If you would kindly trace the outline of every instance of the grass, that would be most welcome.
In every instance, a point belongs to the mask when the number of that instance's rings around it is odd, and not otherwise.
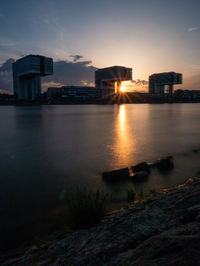
[[[85,189],[78,189],[77,191],[67,198],[67,205],[69,213],[69,218],[70,226],[74,229],[86,229],[91,227],[100,222],[101,220],[105,215],[106,214],[107,196],[103,191],[97,190],[96,192],[92,192]]]
[[[66,198],[67,202],[68,213],[69,219],[69,224],[71,228],[76,230],[79,229],[87,229],[91,227],[100,222],[107,212],[107,206],[109,198],[107,194],[102,191],[98,190],[94,192],[90,191],[86,189],[77,189],[74,193],[70,195]],[[150,190],[149,193],[144,192],[143,189],[137,190],[131,188],[126,191],[126,201],[128,204],[133,203],[147,203],[152,195],[156,193],[155,189]]]
[[[156,189],[152,189],[148,192],[150,193],[144,192],[142,188],[138,190],[136,190],[132,188],[130,189],[128,189],[126,193],[126,199],[127,203],[135,202],[138,203],[136,202],[142,203],[146,203],[150,200],[152,196],[156,194]]]

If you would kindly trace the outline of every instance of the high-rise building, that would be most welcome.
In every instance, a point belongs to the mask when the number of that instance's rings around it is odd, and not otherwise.
[[[153,74],[150,76],[149,77],[149,93],[154,94],[159,94],[164,95],[165,93],[166,85],[167,87],[167,91],[170,97],[173,93],[173,85],[178,84],[182,84],[182,74],[173,72],[165,72],[163,73],[159,73]]]
[[[95,84],[97,89],[101,89],[103,93],[102,92],[102,96],[106,97],[110,95],[112,95],[119,92],[119,91],[121,84],[122,81],[132,80],[132,69],[121,66],[114,66],[110,67],[99,69],[95,71]]]
[[[34,100],[41,95],[41,76],[44,76],[53,74],[53,59],[38,55],[28,55],[18,60],[14,63],[13,64],[13,77],[14,93],[17,99],[22,100]]]

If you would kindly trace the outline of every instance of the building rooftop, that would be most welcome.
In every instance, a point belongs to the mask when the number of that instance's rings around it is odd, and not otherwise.
[[[96,71],[100,70],[104,70],[114,68],[126,68],[127,70],[127,67],[123,66],[118,66],[116,65],[114,66],[103,68],[96,69],[98,70]],[[130,69],[131,69],[131,68],[130,67]]]

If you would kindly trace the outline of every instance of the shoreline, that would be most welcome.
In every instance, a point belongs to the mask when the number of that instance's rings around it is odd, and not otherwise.
[[[101,101],[95,101],[81,102],[83,101],[77,102],[68,102],[52,101],[51,103],[45,102],[23,102],[19,103],[7,102],[3,102],[5,103],[0,102],[0,106],[43,106],[66,105],[112,105],[119,104],[117,105],[126,104],[193,104],[200,103],[200,100],[192,100],[178,101],[172,100],[174,101],[134,101],[130,102],[126,101],[117,102]]]
[[[24,240],[20,242],[20,241],[15,244],[15,239],[14,241],[14,245],[3,250],[2,253],[7,252],[9,253],[17,250],[14,246],[18,245],[20,246],[19,251],[23,250],[25,251],[26,250],[28,246],[34,245],[37,243],[41,243],[51,241],[55,238],[55,239],[59,239],[63,237],[63,235],[70,234],[75,231],[68,227],[66,218],[64,212],[65,208],[61,208],[60,213],[60,214],[64,214],[63,215],[62,219],[58,221],[58,230],[56,229],[57,225],[56,220],[54,220],[49,224],[47,225],[48,229],[43,230],[42,228],[38,230],[35,236],[35,237],[28,236],[27,234],[27,238],[25,233],[24,237],[22,234],[22,239],[25,239]],[[105,216],[109,216],[113,213],[119,212],[119,209],[125,208],[127,203],[125,199],[116,201],[118,199],[114,197],[114,201],[109,203],[111,205],[109,213]],[[200,152],[200,148],[196,148],[196,149],[188,151],[183,154],[175,154],[174,157],[177,156],[181,156],[181,159],[186,158],[188,161],[188,157],[195,156],[197,155],[199,157]],[[164,189],[169,189],[167,188],[176,186],[175,187],[183,182],[184,181],[177,183],[177,182],[172,186],[163,186],[166,188],[160,188],[155,190],[158,191]],[[192,176],[196,176],[196,174],[200,174],[200,170],[199,167],[197,172],[192,174]],[[141,184],[142,187],[145,186],[147,182],[144,180]],[[163,172],[158,172],[158,176],[163,174],[161,173]],[[155,175],[155,171],[153,168],[153,175]],[[149,179],[153,178],[154,177],[150,175]],[[170,172],[166,173],[163,173],[168,175]],[[146,193],[147,189],[143,191]],[[167,175],[165,178],[169,178]],[[177,167],[175,163],[175,168]],[[12,240],[11,238],[9,241]]]
[[[166,259],[166,265],[171,265],[173,260],[181,261],[190,259],[190,263],[199,256],[195,252],[196,248],[200,243],[200,237],[195,230],[199,230],[200,226],[200,209],[199,205],[200,195],[200,177],[190,178],[182,184],[166,189],[162,189],[162,192],[154,194],[146,203],[135,204],[124,210],[115,211],[111,213],[99,224],[87,230],[75,231],[67,236],[61,235],[59,239],[33,246],[26,250],[23,256],[19,253],[12,256],[4,258],[4,265],[10,265],[14,263],[17,265],[36,265],[38,262],[41,265],[51,264],[58,265],[62,264],[71,265],[77,265],[82,261],[88,265],[94,263],[94,256],[98,266],[108,262],[110,266],[119,263],[129,263],[131,258],[138,262],[132,265],[142,265],[147,258],[149,265],[161,265]],[[182,248],[177,250],[179,250],[178,257],[173,258],[173,252],[167,250],[172,243],[175,250],[182,244]],[[141,257],[140,254],[145,247],[146,252]],[[189,244],[187,252],[184,250],[184,246]],[[163,244],[159,247],[159,241]],[[154,244],[151,248],[148,246]],[[179,254],[182,249],[181,255]]]

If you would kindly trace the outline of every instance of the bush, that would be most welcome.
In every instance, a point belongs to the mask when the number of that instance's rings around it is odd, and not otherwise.
[[[103,192],[99,190],[95,192],[91,192],[86,190],[82,190],[78,189],[74,194],[67,198],[67,205],[69,212],[69,218],[70,226],[74,229],[86,229],[98,223],[99,223],[106,213],[106,211],[107,195]]]

